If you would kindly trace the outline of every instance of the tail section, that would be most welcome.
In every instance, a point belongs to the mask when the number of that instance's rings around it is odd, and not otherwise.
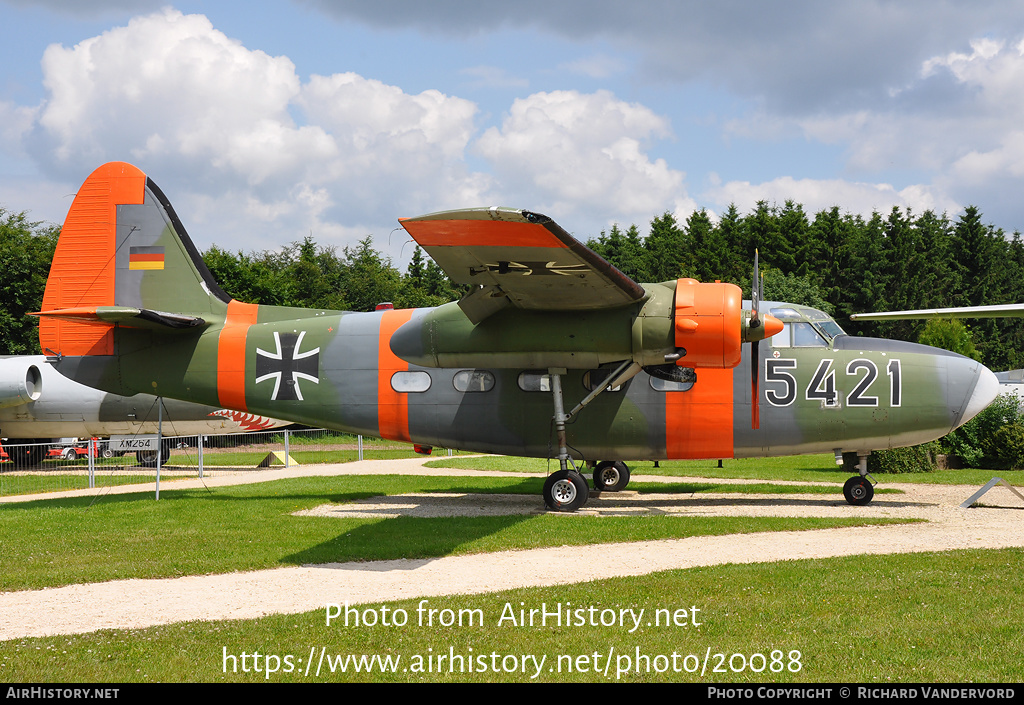
[[[114,355],[114,324],[130,328],[189,328],[224,319],[230,299],[216,283],[163,193],[142,171],[126,163],[114,162],[103,165],[91,174],[79,190],[66,219],[56,249],[43,300],[40,329],[40,343],[45,354],[61,356]]]

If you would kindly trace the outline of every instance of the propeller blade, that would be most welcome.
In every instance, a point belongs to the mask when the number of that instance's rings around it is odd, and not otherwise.
[[[752,428],[756,430],[759,429],[759,378],[760,374],[759,355],[759,341],[754,341],[751,345],[751,357],[752,361],[751,378]]]
[[[759,251],[755,249],[754,269],[753,273],[751,294],[752,302],[752,306],[750,327],[754,328],[758,327],[759,315],[759,303],[761,296],[761,292],[759,272]]]

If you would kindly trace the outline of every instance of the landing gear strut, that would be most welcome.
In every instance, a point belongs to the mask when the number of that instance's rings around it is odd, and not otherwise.
[[[562,397],[561,378],[567,371],[563,368],[550,368],[549,372],[554,405],[554,419],[558,445],[558,457],[560,469],[548,477],[544,485],[543,495],[546,506],[555,511],[570,512],[575,511],[584,505],[589,497],[589,490],[586,480],[574,467],[570,468],[570,458],[567,446],[565,426],[566,416]]]

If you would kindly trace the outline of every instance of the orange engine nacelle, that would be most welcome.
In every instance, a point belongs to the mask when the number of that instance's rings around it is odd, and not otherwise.
[[[677,361],[677,365],[686,367],[723,368],[733,368],[740,363],[743,324],[742,307],[742,292],[736,285],[725,283],[701,283],[693,279],[684,278],[677,280],[674,309],[675,346],[686,350],[686,354]]]

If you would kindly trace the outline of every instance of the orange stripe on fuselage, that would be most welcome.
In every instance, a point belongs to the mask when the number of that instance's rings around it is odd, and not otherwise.
[[[703,369],[697,369],[697,381],[689,392],[666,392],[666,443],[667,457],[679,459],[700,458],[728,458],[734,456],[733,440],[733,369]]]
[[[394,332],[402,325],[410,320],[414,309],[404,309],[385,312],[381,318],[379,333],[378,358],[378,421],[380,437],[391,440],[410,441],[408,418],[408,394],[395,391],[391,384],[391,377],[395,372],[409,370],[409,364],[394,354],[390,347],[390,340]]]
[[[245,392],[246,337],[250,326],[256,323],[259,305],[243,303],[233,299],[229,303],[225,322],[218,340],[217,367],[217,385],[219,401],[223,407],[240,411],[247,411]]]
[[[438,246],[473,247],[483,246],[565,248],[565,244],[542,225],[530,223],[481,220],[430,220],[426,221],[399,221],[422,247]]]

